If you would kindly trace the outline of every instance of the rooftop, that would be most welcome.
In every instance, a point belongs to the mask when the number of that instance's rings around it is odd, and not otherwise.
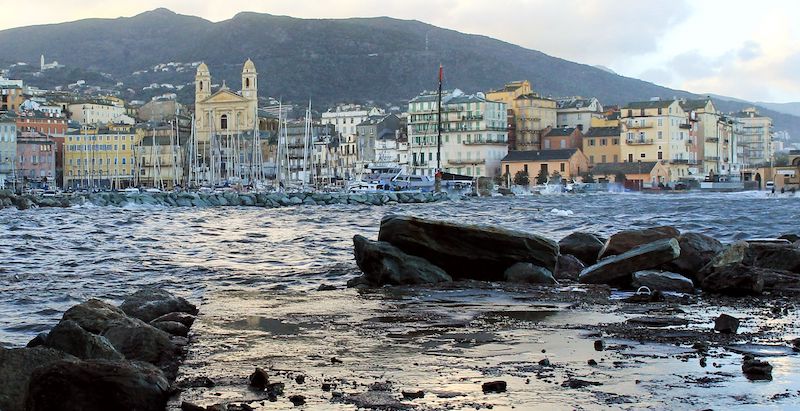
[[[560,128],[553,128],[547,132],[544,136],[546,137],[555,136],[569,136],[573,134],[576,128],[572,127],[562,127]]]
[[[613,136],[618,138],[620,134],[620,129],[617,125],[613,127],[591,127],[585,135],[587,137],[609,137]]]
[[[647,101],[631,102],[626,105],[621,109],[643,109],[662,108],[666,108],[670,106],[675,100],[653,100],[651,101]]]
[[[567,160],[573,156],[579,149],[571,148],[573,149],[537,150],[539,151],[510,151],[501,161],[511,162],[516,161],[540,161],[563,160]]]

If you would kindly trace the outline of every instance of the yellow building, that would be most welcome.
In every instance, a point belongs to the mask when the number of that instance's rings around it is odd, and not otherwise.
[[[513,179],[519,171],[527,173],[532,185],[540,174],[551,176],[556,173],[567,180],[575,179],[589,170],[588,160],[581,150],[573,148],[569,149],[541,150],[537,151],[511,151],[501,160],[501,168],[504,176]]]
[[[135,147],[135,153],[137,164],[137,172],[135,178],[136,187],[152,187],[164,190],[172,190],[176,186],[187,187],[187,180],[189,172],[187,157],[189,150],[191,127],[191,122],[189,118],[179,116],[170,121],[157,123],[153,122],[142,125],[136,128],[136,134],[138,143]],[[179,125],[175,126],[176,119]]]
[[[589,160],[590,165],[602,163],[618,163],[622,157],[620,139],[620,130],[619,126],[612,126],[610,127],[593,127],[583,136],[582,143],[582,150]]]
[[[528,80],[507,83],[503,89],[490,91],[485,94],[488,100],[504,102],[510,112],[509,119],[509,149],[524,150],[541,150],[541,130],[550,127],[555,127],[557,117],[555,100],[543,97],[533,91]]]
[[[134,185],[135,170],[135,146],[139,143],[138,138],[132,126],[111,124],[104,127],[94,127],[84,126],[81,130],[67,134],[64,145],[64,188],[105,188],[118,189]]]
[[[689,165],[694,166],[697,162],[690,134],[691,127],[684,111],[677,100],[656,100],[630,103],[621,109],[620,131],[621,153],[622,162],[647,162],[658,161],[665,165],[669,171],[668,182],[675,182],[682,178],[689,177]]]

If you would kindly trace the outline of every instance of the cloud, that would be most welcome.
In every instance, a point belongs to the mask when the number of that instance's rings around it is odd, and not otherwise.
[[[762,55],[762,51],[761,46],[757,43],[753,41],[747,41],[738,49],[738,56],[740,60],[747,61],[752,60]]]

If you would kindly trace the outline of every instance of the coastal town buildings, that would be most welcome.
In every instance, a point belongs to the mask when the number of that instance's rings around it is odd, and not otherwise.
[[[505,103],[487,100],[482,93],[467,95],[457,89],[443,93],[441,109],[442,114],[441,161],[441,169],[446,172],[473,177],[492,177],[500,174],[500,160],[508,153],[507,126],[506,128],[507,115]],[[424,92],[409,102],[408,134],[411,170],[413,174],[435,176],[437,165],[438,94],[434,92]]]
[[[16,178],[17,146],[17,133],[16,122],[14,118],[6,115],[0,115],[0,189],[11,188]]]
[[[134,160],[135,168],[133,174],[134,185],[139,186],[158,188],[164,190],[171,190],[177,187],[187,187],[187,180],[189,172],[188,154],[191,135],[191,119],[184,116],[174,117],[168,121],[152,121],[137,125],[134,129]],[[116,178],[117,186],[123,186],[126,181],[124,176],[120,178]]]
[[[591,126],[593,118],[602,118],[603,107],[597,98],[585,98],[577,96],[573,97],[557,98],[557,117],[556,126],[560,128],[562,127],[577,128],[581,130],[587,129]]]
[[[689,137],[690,124],[687,117],[678,100],[653,100],[629,103],[621,108],[621,127],[620,131],[621,151],[622,162],[644,162],[659,161],[666,165],[669,171],[669,182],[676,182],[683,178],[690,177],[689,166],[697,165],[697,159],[692,149],[693,143]]]
[[[64,144],[64,187],[89,189],[100,188],[122,188],[135,185],[136,167],[136,153],[135,148],[140,142],[133,126],[125,125],[112,125],[102,126],[83,126],[80,130],[67,133],[66,140]]]
[[[691,126],[690,132],[694,132],[693,138],[696,142],[698,165],[698,177],[708,181],[739,181],[740,177],[741,166],[737,150],[738,144],[738,134],[734,132],[737,128],[734,119],[718,111],[712,100],[708,98],[704,99],[682,101],[681,106],[685,111]]]
[[[591,173],[595,180],[602,182],[611,182],[619,184],[623,184],[626,189],[635,190],[641,190],[645,188],[656,188],[660,185],[665,186],[669,181],[670,177],[670,173],[668,169],[662,162],[656,161],[644,161],[640,162],[621,162],[601,163],[596,165],[592,168]]]
[[[576,127],[560,127],[556,128],[549,128],[542,131],[542,150],[573,148],[581,148],[583,136],[580,129]]]
[[[33,188],[41,188],[45,189],[56,186],[56,163],[55,142],[47,135],[34,131],[19,131],[17,137],[17,162],[15,166],[15,171],[17,178],[17,183],[22,182],[26,187]]]
[[[19,110],[20,105],[24,102],[23,87],[13,83],[9,83],[4,85],[0,85],[0,113]]]
[[[621,161],[620,127],[618,126],[596,127],[590,128],[583,138],[581,148],[583,152],[587,157],[591,165],[603,163],[617,163]]]
[[[769,165],[774,160],[774,156],[772,148],[772,122],[771,118],[761,115],[755,108],[748,108],[740,112],[733,114],[735,121],[741,124],[741,134],[738,143],[742,148],[742,156],[741,161],[745,167],[755,167]]]
[[[353,136],[357,134],[357,126],[371,117],[385,115],[384,110],[376,107],[366,107],[355,104],[341,104],[332,108],[321,114],[321,120],[322,124],[330,124],[335,126],[337,132],[343,137]]]
[[[556,100],[544,97],[533,91],[529,82],[525,80],[506,84],[503,89],[488,91],[485,97],[492,101],[500,101],[505,103],[509,114],[507,121],[508,127],[509,150],[538,150],[542,148],[541,139],[542,130],[548,127],[555,127],[557,123]]]
[[[577,178],[589,170],[589,161],[580,149],[574,148],[561,149],[528,151],[511,151],[501,160],[502,172],[507,179],[514,179],[519,171],[527,175],[532,185],[539,176],[552,176],[556,174],[560,175],[563,179],[570,180]]]
[[[99,125],[111,123],[133,125],[135,122],[134,118],[128,115],[125,105],[117,104],[110,101],[96,100],[94,101],[87,101],[72,103],[67,106],[68,111],[71,119],[85,125]]]
[[[357,125],[358,146],[357,147],[360,157],[364,163],[370,163],[377,162],[376,146],[378,141],[396,138],[401,125],[401,119],[394,114],[370,116],[368,119]]]

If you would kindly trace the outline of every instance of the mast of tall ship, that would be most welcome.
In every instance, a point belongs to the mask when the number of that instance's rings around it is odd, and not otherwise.
[[[440,64],[438,76],[438,98],[437,111],[437,148],[436,161],[437,161],[435,177],[435,192],[441,192],[441,187],[442,174],[441,169],[441,148],[442,114],[442,92],[443,70],[443,66]]]

